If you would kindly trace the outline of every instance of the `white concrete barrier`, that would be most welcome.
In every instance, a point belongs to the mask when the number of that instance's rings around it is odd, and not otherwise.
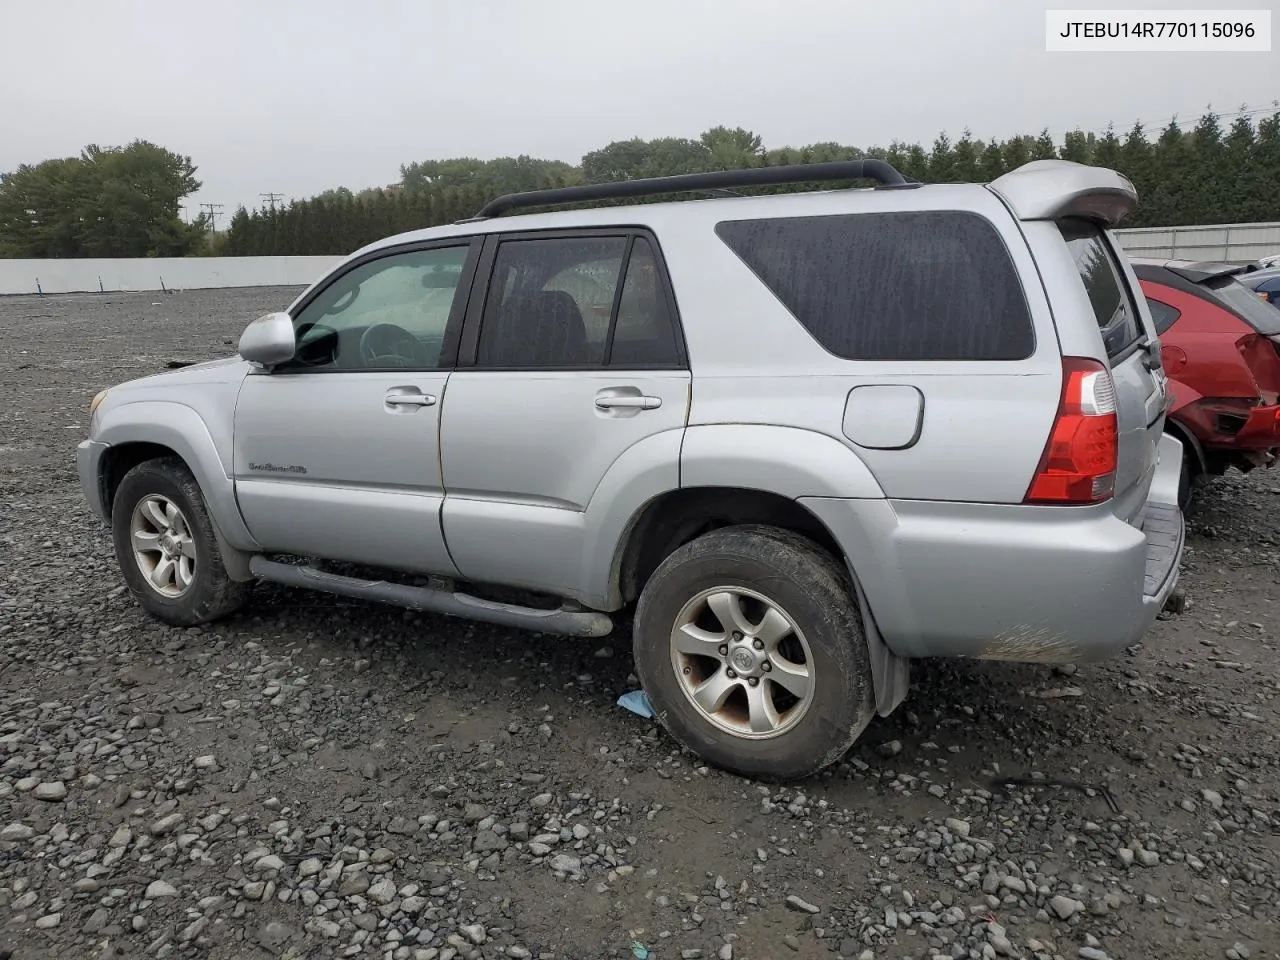
[[[15,294],[139,291],[149,290],[308,285],[343,258],[334,256],[263,256],[259,257],[126,258],[106,259],[0,259],[0,295]]]

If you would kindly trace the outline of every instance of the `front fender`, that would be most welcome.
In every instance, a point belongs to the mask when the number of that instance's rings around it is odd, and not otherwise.
[[[745,424],[714,424],[687,428],[681,455],[681,487],[716,486],[761,490],[793,499],[816,497],[847,499],[880,499],[886,496],[871,471],[850,447],[829,435],[799,428]]]
[[[184,460],[199,484],[215,527],[225,542],[238,550],[255,552],[261,549],[244,524],[235,498],[234,483],[218,454],[214,440],[205,422],[193,408],[180,403],[165,401],[123,402],[102,412],[93,440],[115,447],[131,443],[149,443],[167,447]]]

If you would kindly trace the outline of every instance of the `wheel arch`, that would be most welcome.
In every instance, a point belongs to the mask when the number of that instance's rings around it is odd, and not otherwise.
[[[892,652],[881,635],[852,558],[846,556],[835,536],[821,519],[801,503],[776,493],[748,488],[711,486],[707,487],[686,487],[658,496],[645,505],[633,519],[615,557],[611,580],[620,606],[632,605],[659,564],[679,547],[712,530],[730,526],[757,524],[793,532],[815,544],[849,574],[853,595],[863,620],[864,634],[871,659],[877,713],[886,717],[904,700],[909,688],[909,660]]]
[[[234,484],[227,472],[206,424],[192,408],[176,403],[147,401],[121,405],[107,412],[93,439],[107,445],[100,462],[98,478],[106,512],[110,516],[114,495],[120,481],[130,469],[146,461],[170,456],[179,459],[193,475],[201,491],[229,575],[240,582],[252,579],[248,566],[248,557],[261,549],[244,524],[235,499]]]

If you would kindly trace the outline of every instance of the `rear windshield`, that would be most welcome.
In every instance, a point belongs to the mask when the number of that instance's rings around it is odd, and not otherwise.
[[[1021,360],[1033,355],[1035,345],[1034,330],[1022,286],[1007,248],[992,223],[975,214],[958,211],[931,211],[814,216],[719,222],[715,231],[828,352],[847,360]]]
[[[1114,358],[1128,350],[1141,337],[1141,322],[1119,268],[1102,232],[1096,225],[1083,221],[1061,221],[1058,226],[1075,262],[1076,268],[1088,294],[1109,357]]]
[[[1257,294],[1233,277],[1223,277],[1206,282],[1203,286],[1211,290],[1216,297],[1238,315],[1258,333],[1265,336],[1280,336],[1280,309],[1260,299]]]

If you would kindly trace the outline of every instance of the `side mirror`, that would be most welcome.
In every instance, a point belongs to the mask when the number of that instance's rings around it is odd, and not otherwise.
[[[269,367],[292,359],[295,355],[296,345],[292,320],[288,313],[278,312],[262,316],[250,323],[241,335],[238,345],[239,355],[245,360],[263,367]]]

